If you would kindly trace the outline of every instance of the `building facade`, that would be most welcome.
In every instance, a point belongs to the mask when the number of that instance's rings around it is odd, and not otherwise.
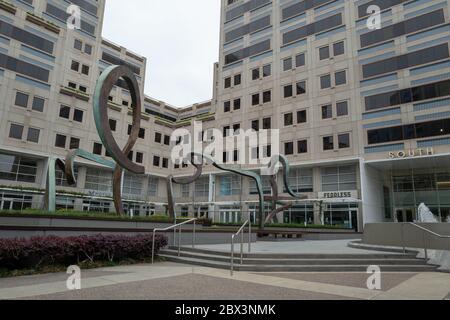
[[[417,207],[424,202],[439,220],[447,221],[450,211],[450,106],[449,1],[427,0],[363,0],[359,1],[341,0],[221,0],[220,60],[215,65],[213,100],[179,108],[146,96],[142,91],[143,107],[140,136],[130,158],[146,167],[146,176],[137,176],[126,173],[123,180],[125,209],[138,215],[164,214],[167,199],[165,179],[168,175],[185,176],[193,173],[192,166],[171,161],[172,131],[181,128],[192,131],[191,124],[196,120],[202,122],[205,145],[210,129],[219,129],[226,137],[240,130],[278,129],[280,133],[280,152],[287,156],[292,166],[289,181],[293,189],[308,196],[308,200],[296,201],[291,209],[279,215],[279,221],[287,223],[337,225],[361,230],[366,222],[411,221],[417,219]],[[78,147],[108,158],[96,131],[91,112],[92,95],[98,75],[110,64],[125,64],[134,71],[143,89],[147,59],[101,37],[105,1],[57,1],[17,0],[0,4],[0,94],[3,98],[0,102],[0,209],[41,208],[46,179],[46,168],[49,157],[64,157],[68,150]],[[201,179],[191,186],[176,186],[177,216],[209,216],[217,222],[236,223],[249,218],[256,220],[257,203],[256,186],[249,180],[221,172],[208,165]],[[112,172],[81,159],[77,164],[77,186],[68,186],[62,172],[58,172],[57,206],[61,209],[110,212],[114,210],[112,202]],[[120,81],[110,94],[110,126],[120,146],[126,142],[131,122],[129,90]],[[79,5],[82,11],[81,30],[67,30],[65,8],[72,3]],[[381,10],[381,29],[369,30],[367,8],[376,4]],[[229,165],[244,155],[238,147],[233,154],[223,156]],[[242,169],[258,170],[256,165],[235,165]],[[270,194],[270,182],[264,178],[264,193]],[[267,155],[273,151],[268,143],[265,148]],[[281,174],[278,183],[282,191]]]

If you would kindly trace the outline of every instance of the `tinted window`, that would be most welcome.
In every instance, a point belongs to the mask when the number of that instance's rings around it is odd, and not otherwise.
[[[417,31],[425,29],[429,27],[437,25],[445,22],[443,10],[439,10],[417,17],[377,30],[360,35],[361,47],[365,47],[374,44],[388,40],[407,34]]]
[[[29,128],[28,131],[27,137],[27,141],[35,143],[38,143],[39,141],[40,130],[38,129],[33,128]]]
[[[45,100],[41,98],[37,97],[34,97],[33,99],[32,110],[38,111],[39,112],[43,112],[45,103]]]
[[[70,115],[70,107],[62,105],[60,107],[59,117],[67,119],[69,119]]]
[[[18,139],[22,139],[23,131],[24,127],[22,125],[12,124],[11,124],[10,128],[9,137],[11,138]]]
[[[3,21],[0,21],[0,34],[1,34],[7,37],[12,38],[27,45],[31,46],[35,48],[43,51],[49,54],[53,54],[54,45],[53,42],[17,27]]]
[[[432,47],[431,47],[403,55],[379,61],[362,66],[363,71],[363,75],[365,78],[379,75],[424,64],[435,61],[447,58],[449,57],[449,53],[448,44],[447,43]]]
[[[270,50],[271,46],[270,47],[271,40],[269,39],[251,46],[247,47],[225,56],[225,64],[228,64],[233,63],[251,56],[256,55],[265,51]]]
[[[64,148],[66,147],[66,136],[58,134],[56,134],[55,145],[55,147]]]
[[[334,148],[333,136],[323,137],[323,150],[333,150]]]
[[[28,98],[30,97],[26,94],[19,92],[16,93],[15,105],[18,106],[22,107],[27,108],[28,102]]]
[[[265,16],[267,17],[264,17],[237,28],[229,31],[225,33],[225,42],[230,42],[242,37],[247,34],[252,33],[259,30],[264,28],[270,26],[270,16]]]
[[[321,89],[323,89],[330,88],[331,86],[331,77],[328,73],[328,75],[321,76],[320,79],[321,85]]]

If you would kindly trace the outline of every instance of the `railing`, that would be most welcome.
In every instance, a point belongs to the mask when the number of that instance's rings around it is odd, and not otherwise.
[[[192,247],[195,248],[196,236],[196,224],[197,218],[194,218],[172,226],[165,228],[156,228],[153,230],[152,247],[152,263],[153,265],[154,261],[155,237],[157,232],[161,232],[168,231],[173,229],[174,231],[174,247],[176,244],[176,237],[177,227],[179,228],[178,243],[178,256],[180,256],[181,252],[181,234],[182,226],[187,224],[193,222],[193,232],[192,243]]]
[[[235,275],[234,274],[234,250],[235,238],[240,235],[241,235],[240,254],[240,264],[242,265],[243,264],[243,260],[244,234],[244,230],[247,225],[248,225],[249,234],[248,243],[248,251],[250,254],[251,250],[251,245],[252,237],[251,228],[251,224],[250,220],[247,220],[242,226],[236,234],[232,235],[231,244],[231,261],[230,266],[231,276]]]
[[[442,239],[450,239],[450,236],[444,236],[432,231],[415,223],[403,223],[402,226],[402,236],[401,234],[402,240],[403,252],[406,253],[406,248],[404,236],[405,232],[404,233],[404,228],[407,224],[423,231],[423,244],[425,256],[425,261],[428,261],[428,249],[426,243],[426,236],[425,236],[427,233],[435,237]]]

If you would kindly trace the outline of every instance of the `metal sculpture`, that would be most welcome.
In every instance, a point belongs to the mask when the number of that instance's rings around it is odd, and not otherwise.
[[[138,84],[136,78],[131,70],[125,66],[111,66],[104,70],[97,82],[93,99],[93,109],[95,124],[100,138],[108,153],[115,161],[110,161],[81,149],[70,151],[67,155],[64,164],[61,160],[49,159],[48,169],[47,186],[45,200],[46,209],[51,212],[55,212],[55,200],[56,196],[55,179],[55,171],[56,163],[65,172],[69,185],[76,184],[73,164],[76,157],[81,157],[89,160],[114,170],[113,179],[113,198],[117,214],[123,215],[124,211],[122,201],[122,191],[121,191],[123,171],[124,169],[136,174],[145,174],[145,168],[132,162],[127,156],[132,150],[138,138],[140,127],[140,120],[142,107]],[[132,100],[133,118],[131,131],[127,143],[123,149],[120,148],[114,138],[109,125],[108,110],[108,98],[113,87],[122,78],[128,86]]]
[[[97,82],[93,99],[93,109],[95,124],[100,138],[108,153],[114,161],[107,160],[98,155],[79,149],[70,151],[66,156],[65,160],[50,158],[48,164],[47,185],[45,199],[45,208],[52,213],[56,210],[56,165],[65,173],[69,185],[75,185],[76,181],[74,169],[74,162],[77,157],[86,159],[113,170],[113,199],[116,211],[120,215],[124,214],[121,189],[124,169],[135,174],[145,174],[145,168],[132,162],[127,156],[132,150],[137,140],[140,129],[141,110],[142,108],[139,87],[135,75],[127,66],[111,66],[102,73]],[[269,167],[272,173],[271,178],[272,196],[264,197],[261,176],[254,171],[242,170],[222,165],[209,155],[194,153],[190,153],[188,156],[192,165],[197,169],[191,177],[177,178],[171,175],[166,178],[169,216],[176,219],[173,189],[173,184],[187,185],[193,183],[201,177],[205,160],[218,169],[249,178],[255,182],[259,198],[259,208],[258,213],[260,226],[263,230],[265,223],[275,220],[277,214],[291,207],[293,204],[286,204],[282,201],[296,199],[304,199],[305,197],[295,193],[289,186],[289,162],[285,156],[279,155],[272,157]],[[125,147],[121,150],[115,140],[109,125],[108,108],[108,98],[113,87],[120,79],[124,80],[128,86],[132,100],[133,118],[131,131]],[[275,169],[281,162],[283,169],[284,187],[292,198],[279,197]],[[272,211],[266,218],[264,214],[264,205],[266,200],[272,202]],[[278,205],[283,205],[279,209]]]

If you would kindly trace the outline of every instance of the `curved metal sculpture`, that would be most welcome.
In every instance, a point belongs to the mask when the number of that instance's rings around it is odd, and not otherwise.
[[[112,157],[114,161],[110,161],[81,149],[70,151],[67,155],[64,164],[61,160],[49,159],[47,186],[45,200],[45,205],[48,211],[55,211],[55,200],[56,196],[55,177],[55,171],[56,163],[65,172],[69,185],[74,185],[76,182],[74,171],[74,161],[76,157],[81,157],[99,164],[114,170],[113,179],[113,198],[117,214],[124,215],[121,190],[123,170],[126,170],[136,174],[145,174],[145,168],[132,162],[127,156],[132,150],[138,138],[140,127],[141,112],[142,108],[141,99],[139,91],[139,85],[133,72],[127,66],[111,66],[104,70],[97,82],[93,99],[93,109],[95,124],[100,138],[108,153]],[[123,149],[120,148],[114,138],[109,125],[108,108],[108,98],[113,87],[119,79],[123,79],[127,83],[132,100],[133,115],[132,128],[127,143]]]
[[[127,156],[132,150],[138,138],[140,127],[141,111],[142,107],[138,84],[134,74],[127,66],[112,66],[103,71],[97,82],[93,99],[93,109],[95,124],[100,138],[108,153],[114,161],[107,160],[100,156],[81,149],[73,150],[66,155],[65,162],[59,159],[50,158],[48,164],[48,172],[45,205],[48,211],[55,211],[56,203],[56,165],[65,173],[69,185],[76,185],[76,180],[74,170],[74,160],[79,157],[92,161],[113,170],[113,198],[116,211],[120,216],[124,214],[121,189],[123,172],[124,169],[135,174],[145,174],[145,168],[131,161]],[[282,200],[304,199],[305,197],[294,192],[289,185],[289,162],[285,156],[279,155],[272,157],[269,167],[270,172],[275,172],[275,167],[281,162],[283,169],[284,187],[292,198],[279,197],[276,179],[276,173],[271,174],[272,197],[264,197],[261,176],[254,171],[240,170],[217,163],[214,158],[208,155],[196,153],[189,153],[190,162],[197,169],[192,176],[183,178],[167,177],[168,211],[171,218],[176,218],[173,190],[173,184],[187,185],[193,183],[201,177],[205,160],[220,170],[232,173],[249,178],[255,182],[259,198],[258,216],[261,230],[266,223],[276,218],[276,214],[290,208],[293,204],[285,204]],[[108,108],[108,98],[113,87],[119,79],[123,79],[127,84],[132,98],[133,118],[132,126],[128,141],[123,149],[120,148],[114,138],[109,125]],[[265,201],[272,201],[272,211],[266,218],[264,214],[264,207]],[[276,207],[282,205],[281,209]]]

